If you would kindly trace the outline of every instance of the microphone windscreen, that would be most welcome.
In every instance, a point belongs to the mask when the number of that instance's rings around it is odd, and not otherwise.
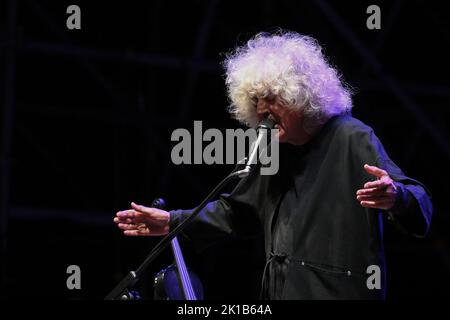
[[[258,125],[258,129],[262,128],[267,129],[273,129],[275,125],[275,122],[269,119],[270,118],[265,118],[265,119],[261,121]]]

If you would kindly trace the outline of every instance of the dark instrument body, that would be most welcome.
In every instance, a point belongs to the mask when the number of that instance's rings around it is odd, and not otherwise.
[[[175,263],[162,270],[156,275],[154,285],[154,300],[199,300],[203,299],[203,288],[200,279],[192,272],[186,266],[177,237],[175,237],[171,242],[172,249],[175,259]],[[163,209],[165,208],[165,203],[163,199],[157,199],[152,202],[152,207]]]
[[[154,300],[187,300],[184,294],[183,288],[180,285],[180,279],[178,269],[176,265],[173,264],[162,270],[155,276],[154,291]],[[202,284],[200,280],[196,274],[191,271],[192,270],[187,269],[194,293],[197,300],[203,300],[203,289]]]

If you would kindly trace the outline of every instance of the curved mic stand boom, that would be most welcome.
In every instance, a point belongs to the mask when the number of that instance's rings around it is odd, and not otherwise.
[[[105,300],[133,300],[137,298],[131,293],[131,289],[139,280],[144,271],[150,264],[169,244],[175,237],[183,231],[208,203],[213,198],[234,178],[241,178],[246,176],[251,172],[251,167],[247,165],[243,170],[237,170],[242,163],[245,163],[246,159],[242,159],[238,164],[235,169],[216,186],[192,213],[188,218],[181,223],[169,233],[155,246],[141,265],[134,271],[130,271],[118,284],[105,298]]]

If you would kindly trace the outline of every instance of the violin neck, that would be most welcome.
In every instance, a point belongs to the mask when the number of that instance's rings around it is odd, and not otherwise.
[[[187,269],[179,244],[177,237],[176,237],[171,241],[172,249],[175,258],[175,262],[179,272],[180,280],[181,284],[186,300],[197,300]]]

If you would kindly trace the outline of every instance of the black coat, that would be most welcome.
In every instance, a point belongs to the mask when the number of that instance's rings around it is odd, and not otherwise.
[[[330,119],[317,135],[304,146],[280,145],[280,170],[275,176],[260,175],[257,169],[241,181],[230,195],[221,196],[219,200],[210,203],[186,230],[184,234],[193,241],[198,248],[204,248],[220,238],[231,235],[249,235],[263,232],[267,262],[264,274],[262,297],[272,299],[377,299],[385,297],[385,262],[383,244],[383,218],[388,217],[403,230],[421,236],[427,233],[432,213],[432,207],[429,193],[421,183],[408,177],[390,160],[383,147],[371,128],[349,115],[342,115]],[[399,193],[395,207],[388,213],[362,207],[356,199],[356,191],[369,181],[377,179],[363,169],[364,164],[374,165],[387,171],[398,187]],[[381,271],[381,289],[369,289],[366,282],[369,276],[366,269],[371,265],[377,265]],[[191,210],[171,210],[171,228],[190,214]]]

